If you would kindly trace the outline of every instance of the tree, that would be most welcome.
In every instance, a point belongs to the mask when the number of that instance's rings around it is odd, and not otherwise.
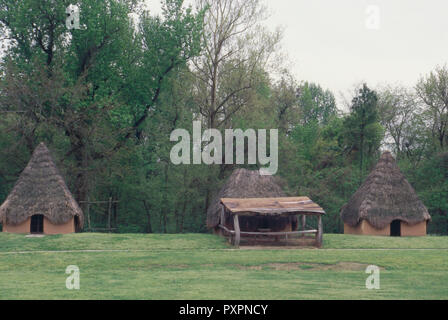
[[[334,95],[328,90],[323,90],[319,84],[305,82],[298,87],[297,92],[301,114],[301,118],[300,122],[303,124],[307,124],[311,122],[315,122],[323,124],[327,124],[330,119],[337,113],[336,101]]]
[[[198,0],[198,7],[206,10],[203,39],[205,47],[202,55],[193,61],[195,68],[194,73],[197,79],[196,86],[197,95],[195,101],[198,106],[200,114],[206,119],[206,123],[209,128],[219,128],[233,115],[244,107],[249,98],[247,94],[251,90],[272,56],[280,39],[280,32],[269,33],[259,24],[265,17],[265,8],[260,4],[260,0]]]
[[[275,115],[277,119],[279,129],[285,133],[289,133],[300,121],[300,111],[297,96],[297,83],[293,76],[286,70],[284,70],[280,79],[280,80],[273,84],[271,96],[271,104],[273,108],[275,108],[277,114]]]
[[[438,147],[443,150],[448,144],[448,70],[447,65],[443,67],[438,67],[427,76],[420,79],[416,87],[417,94],[426,107],[424,114],[425,120],[429,122],[429,126],[431,129],[431,133],[434,139],[438,142]]]
[[[197,5],[202,10],[206,10],[205,17],[203,39],[204,48],[201,55],[193,61],[193,73],[196,79],[195,84],[194,104],[197,109],[198,118],[209,128],[222,129],[231,126],[231,122],[234,116],[249,105],[256,95],[257,85],[264,80],[267,65],[280,39],[280,31],[270,33],[259,23],[265,19],[265,9],[261,4],[260,0],[198,0]],[[207,210],[210,198],[211,187],[218,176],[222,176],[227,167],[224,163],[217,171],[217,167],[208,167],[204,184],[205,194],[204,209]]]
[[[23,0],[18,6],[15,1],[0,0],[2,10],[0,16],[2,35],[11,38],[11,46],[5,55],[3,67],[4,75],[1,80],[1,109],[7,111],[21,111],[19,115],[26,125],[22,131],[31,153],[40,131],[53,135],[45,138],[50,141],[58,139],[66,150],[62,158],[67,162],[73,160],[71,176],[75,177],[75,194],[78,201],[85,201],[90,191],[91,177],[94,170],[101,170],[103,161],[109,160],[126,146],[131,149],[136,144],[141,143],[144,124],[156,107],[166,79],[174,70],[186,65],[187,61],[200,52],[203,13],[194,14],[190,8],[184,9],[182,0],[166,0],[163,7],[163,18],[150,16],[147,11],[137,12],[139,19],[138,29],[129,18],[139,2],[135,0],[108,0],[104,1],[88,0],[79,1],[81,29],[69,30],[65,27],[65,11],[68,1],[47,1]]]
[[[404,153],[410,156],[418,149],[424,149],[424,134],[422,118],[422,109],[417,100],[415,93],[404,87],[396,87],[388,86],[378,91],[378,108],[380,120],[386,131],[385,140],[385,145],[390,146],[399,160]]]
[[[358,153],[360,176],[362,179],[364,170],[366,159],[374,155],[379,149],[383,134],[381,124],[380,126],[377,105],[378,98],[376,93],[368,88],[366,84],[363,84],[358,93],[352,100],[352,104],[350,108],[350,114],[344,119],[345,135],[345,141],[350,153]]]

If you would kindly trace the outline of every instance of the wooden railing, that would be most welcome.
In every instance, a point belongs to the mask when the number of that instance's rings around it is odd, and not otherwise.
[[[301,235],[305,236],[307,234],[314,234],[316,238],[317,245],[320,246],[321,244],[321,237],[318,229],[314,229],[298,231],[271,232],[260,231],[260,232],[239,231],[239,234],[234,230],[229,230],[226,226],[219,224],[218,227],[230,235],[230,239],[232,244],[238,247],[241,237],[248,236],[266,236],[271,237],[269,236],[275,237],[277,241],[279,237],[284,236],[288,241],[288,236]]]
[[[311,234],[315,234],[319,231],[315,229],[311,229],[313,230],[298,231],[294,231],[276,232],[254,232],[240,231],[240,235],[263,235],[270,236],[270,235],[274,236],[291,235]],[[235,234],[235,230],[231,230],[224,226],[220,224],[218,227],[231,234]]]

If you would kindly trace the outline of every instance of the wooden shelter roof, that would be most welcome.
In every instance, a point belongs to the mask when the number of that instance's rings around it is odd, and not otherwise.
[[[221,203],[231,214],[246,215],[268,215],[273,216],[302,214],[313,215],[325,214],[325,212],[322,208],[307,197],[276,197],[274,198],[221,198]]]

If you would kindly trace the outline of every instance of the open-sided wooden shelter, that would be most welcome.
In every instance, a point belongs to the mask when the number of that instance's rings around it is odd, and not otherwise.
[[[279,240],[284,239],[292,240],[298,234],[299,224],[301,224],[301,235],[317,233],[317,227],[307,229],[305,215],[314,215],[319,217],[325,212],[306,197],[298,197],[288,198],[282,187],[284,183],[281,179],[275,176],[261,176],[258,170],[238,169],[234,170],[211,204],[207,212],[207,227],[213,229],[215,233],[227,236],[236,243],[235,217],[237,217],[240,234],[240,240],[250,239],[259,244],[269,243],[269,239]],[[257,207],[267,210],[249,210]],[[258,203],[256,207],[250,207],[254,202]],[[245,211],[237,211],[240,205]],[[303,215],[299,222],[298,215]],[[289,199],[289,202],[281,199]]]
[[[3,226],[3,232],[22,233],[61,234],[68,233],[72,233],[82,228],[83,222],[83,213],[69,190],[63,178],[58,171],[48,149],[44,143],[40,143],[34,152],[28,164],[21,174],[9,195],[0,207],[0,220]]]
[[[376,166],[346,205],[341,209],[341,217],[344,223],[344,233],[348,234],[371,235],[394,236],[422,236],[426,235],[426,227],[431,218],[427,209],[417,195],[415,191],[401,172],[390,152],[384,152]]]
[[[219,228],[221,211],[222,211],[221,198],[256,198],[283,197],[287,196],[282,187],[283,181],[279,178],[275,176],[261,175],[258,170],[248,170],[243,168],[239,168],[234,170],[223,186],[213,200],[207,211],[207,227],[217,232],[221,232]],[[298,223],[296,217],[266,217],[262,219],[256,219],[249,217],[244,217],[240,222],[242,227],[248,231],[255,231],[268,225],[272,230],[279,231],[290,231],[296,228]]]
[[[242,237],[246,237],[269,236],[277,239],[281,237],[287,239],[298,235],[315,234],[316,245],[320,247],[322,243],[323,226],[322,225],[322,215],[325,214],[324,210],[307,197],[281,197],[279,198],[222,198],[221,201],[222,208],[220,218],[219,228],[231,236],[232,241],[234,245],[238,246]],[[247,224],[241,226],[240,219],[244,222],[244,218],[253,218],[248,221],[262,221],[267,218],[273,219],[290,217],[299,215],[304,216],[317,216],[317,229],[306,229],[304,223],[300,232],[295,229],[276,231],[269,228],[269,224],[263,225],[263,228],[259,228],[260,224],[257,224],[256,230]]]

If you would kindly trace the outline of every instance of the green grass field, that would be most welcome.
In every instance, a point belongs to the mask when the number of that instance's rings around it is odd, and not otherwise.
[[[298,249],[254,250],[234,249],[218,236],[201,234],[163,235],[123,234],[76,234],[27,238],[23,235],[0,233],[0,299],[283,299],[448,299],[448,237],[390,238],[325,234],[323,249]],[[369,275],[364,271],[368,265],[376,265],[381,268],[380,277],[381,290],[367,290],[364,283]],[[68,290],[65,285],[67,275],[64,271],[68,265],[77,265],[80,270],[80,290]]]

